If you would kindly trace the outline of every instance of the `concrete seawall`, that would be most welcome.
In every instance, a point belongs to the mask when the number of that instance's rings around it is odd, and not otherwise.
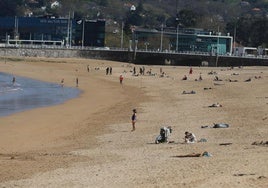
[[[135,52],[131,51],[111,50],[99,50],[91,49],[93,50],[75,49],[49,48],[6,48],[0,48],[0,56],[4,57],[11,56],[26,57],[24,56],[32,57],[67,58],[82,58],[95,59],[116,61],[125,62],[131,62],[137,64],[165,65],[170,65],[174,66],[178,65],[183,66],[234,66],[268,66],[268,58],[260,58],[227,56],[219,56],[203,54],[170,53],[150,52],[139,51]]]

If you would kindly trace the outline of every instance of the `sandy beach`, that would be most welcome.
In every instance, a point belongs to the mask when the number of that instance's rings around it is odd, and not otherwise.
[[[79,97],[58,105],[29,110],[0,118],[0,187],[112,187],[177,187],[229,187],[268,187],[268,143],[268,106],[268,67],[235,67],[231,69],[227,67],[193,67],[193,74],[189,74],[190,67],[160,66],[144,66],[146,70],[144,75],[133,76],[133,66],[139,73],[139,68],[143,66],[119,62],[84,59],[11,58],[1,58],[0,63],[0,71],[12,74],[60,84],[63,77],[65,86],[76,87],[76,78],[80,79],[78,87],[82,92]],[[172,126],[172,132],[170,138],[171,143],[154,144],[155,139],[162,126]],[[184,131],[194,132],[198,140],[207,141],[190,144],[184,144]],[[135,131],[131,131],[131,117],[133,108],[137,109],[137,122]],[[206,151],[210,153],[210,157],[179,157],[191,154],[201,154]],[[214,123],[227,123],[230,128],[211,128]],[[111,66],[113,70],[112,75],[105,75],[105,68]],[[120,74],[124,77],[123,84],[118,83]],[[207,107],[220,102],[222,107]],[[183,94],[183,91],[187,92],[194,91],[194,94]],[[188,76],[188,80],[181,80],[184,75]],[[221,81],[214,81],[216,75]],[[160,67],[164,73],[160,77]],[[151,70],[151,76],[146,72]],[[87,69],[88,64],[90,68],[89,73]],[[201,74],[202,80],[198,80]]]

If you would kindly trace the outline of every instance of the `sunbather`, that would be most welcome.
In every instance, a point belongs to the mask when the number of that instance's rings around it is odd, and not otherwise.
[[[183,91],[182,94],[195,94],[196,92],[192,90],[192,91],[189,92]]]
[[[214,104],[213,104],[207,107],[222,107],[222,105],[218,103]]]

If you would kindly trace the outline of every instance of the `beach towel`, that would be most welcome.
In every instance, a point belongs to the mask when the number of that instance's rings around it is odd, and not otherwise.
[[[224,123],[221,123],[215,124],[215,122],[213,128],[229,128],[229,125]]]

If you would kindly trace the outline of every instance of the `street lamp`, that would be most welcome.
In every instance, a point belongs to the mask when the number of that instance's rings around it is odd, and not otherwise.
[[[123,36],[124,38],[123,33],[124,22],[122,20],[121,31],[121,45],[120,45],[122,50],[123,47]]]
[[[146,50],[146,52],[149,44],[149,43],[150,42],[146,42],[144,43]]]
[[[82,48],[84,48],[84,39],[85,35],[84,37],[85,31],[85,20],[86,22],[85,17],[82,21],[82,25],[83,23],[82,28]]]
[[[180,20],[178,16],[178,15],[177,13],[176,22],[177,26],[176,31],[176,51],[178,52],[179,38],[179,30]]]
[[[179,24],[177,24],[176,33],[176,52],[178,52],[178,30]]]
[[[160,46],[160,50],[162,53],[163,40],[163,23],[161,26],[161,39]]]

